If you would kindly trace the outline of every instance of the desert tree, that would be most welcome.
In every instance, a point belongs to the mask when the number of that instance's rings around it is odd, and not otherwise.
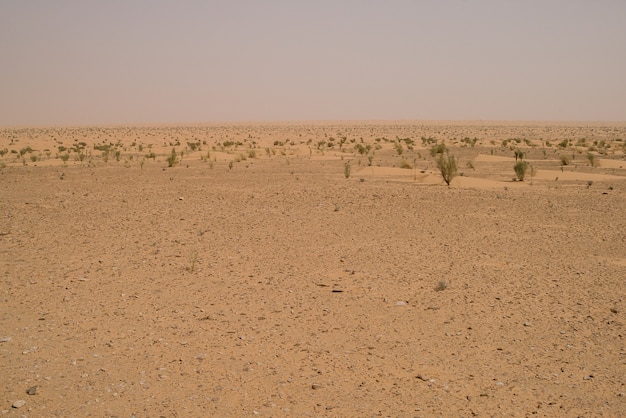
[[[455,157],[447,154],[440,153],[436,160],[436,165],[440,172],[445,183],[449,186],[452,179],[458,175],[458,170],[457,163]]]

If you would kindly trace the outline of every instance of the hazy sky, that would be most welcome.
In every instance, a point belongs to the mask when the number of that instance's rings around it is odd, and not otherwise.
[[[549,120],[626,120],[626,0],[388,0],[263,0],[193,1],[119,0],[95,1],[75,0],[0,0],[0,125],[120,124],[282,120],[410,119]]]

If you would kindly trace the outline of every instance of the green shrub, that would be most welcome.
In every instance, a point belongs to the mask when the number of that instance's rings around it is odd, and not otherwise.
[[[590,153],[588,153],[586,157],[590,163],[591,167],[596,167],[598,164],[598,160],[594,154]]]
[[[175,148],[172,148],[172,150],[170,154],[167,159],[168,165],[168,167],[172,167],[176,164],[177,160],[177,154]]]
[[[454,157],[449,155],[444,155],[443,153],[439,155],[436,161],[437,168],[438,168],[446,184],[449,186],[452,179],[458,175],[458,170],[456,161]]]
[[[515,173],[519,181],[524,181],[525,176],[529,166],[528,162],[519,160],[516,164],[515,162],[514,169]]]
[[[441,143],[436,145],[431,148],[430,152],[433,157],[437,155],[438,154],[443,154],[448,152],[448,150],[445,144],[443,143]]]

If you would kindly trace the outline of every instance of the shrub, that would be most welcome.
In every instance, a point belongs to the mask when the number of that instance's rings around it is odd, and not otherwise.
[[[33,151],[33,149],[29,146],[25,148],[24,148],[19,151],[20,156],[22,156],[26,154],[27,153],[32,153]]]
[[[435,288],[435,291],[443,291],[447,289],[448,288],[448,284],[447,281],[443,280],[440,280]]]
[[[437,155],[438,154],[442,154],[448,152],[448,150],[445,144],[443,143],[435,145],[431,148],[430,152],[433,157]]]
[[[456,161],[453,156],[440,154],[436,161],[437,168],[438,168],[446,184],[449,186],[452,179],[458,175],[458,170]]]
[[[364,145],[360,143],[359,143],[355,145],[355,149],[359,152],[360,155],[366,155],[370,152],[371,148],[371,146],[370,144]]]
[[[167,159],[168,165],[168,167],[172,167],[176,164],[177,160],[177,155],[174,147],[172,150],[170,154]]]
[[[517,177],[519,181],[524,181],[525,176],[529,166],[528,162],[519,160],[514,166],[514,170]]]
[[[598,165],[598,161],[595,155],[591,153],[588,153],[586,157],[589,160],[591,167],[595,167]]]
[[[351,168],[350,163],[348,160],[344,165],[344,175],[346,178],[347,179],[350,177],[351,173]]]
[[[570,158],[568,155],[562,154],[563,155],[560,155],[561,166],[565,166],[570,164]]]
[[[408,161],[403,159],[401,163],[400,164],[400,168],[406,169],[410,169],[414,168],[412,166]]]

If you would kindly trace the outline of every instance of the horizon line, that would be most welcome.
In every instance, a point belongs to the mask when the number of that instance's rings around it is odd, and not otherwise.
[[[271,125],[280,124],[293,125],[298,124],[327,125],[338,124],[342,125],[357,124],[437,124],[446,123],[456,125],[483,123],[496,125],[516,123],[550,125],[548,124],[563,125],[590,124],[595,125],[607,124],[612,125],[626,124],[626,120],[580,120],[522,119],[287,119],[277,120],[234,120],[212,121],[180,122],[152,122],[102,123],[72,123],[34,124],[0,124],[0,129],[19,129],[86,128],[110,128],[133,127],[159,127],[208,126],[228,125],[232,126]]]

